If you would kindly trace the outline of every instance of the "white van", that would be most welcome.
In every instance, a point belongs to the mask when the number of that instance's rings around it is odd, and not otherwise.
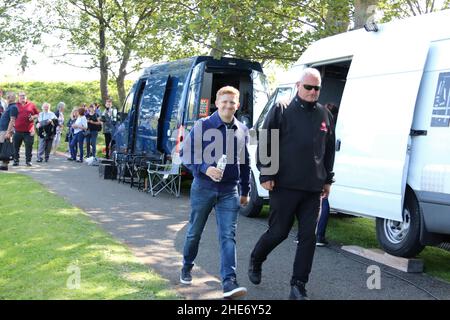
[[[260,129],[269,110],[280,97],[291,98],[296,94],[295,84],[302,70],[307,67],[314,67],[320,70],[323,78],[320,100],[322,104],[330,102],[339,105],[339,112],[336,128],[335,180],[330,197],[330,206],[340,212],[377,218],[376,226],[378,239],[384,250],[393,255],[409,257],[418,254],[425,245],[433,245],[450,241],[450,10],[379,25],[377,31],[356,30],[317,41],[310,46],[282,80],[253,128]],[[269,194],[259,184],[259,173],[253,160],[251,203],[240,212],[247,216],[257,216]],[[255,159],[257,145],[253,144],[250,148],[251,156]],[[256,133],[253,129],[251,134],[254,139]]]

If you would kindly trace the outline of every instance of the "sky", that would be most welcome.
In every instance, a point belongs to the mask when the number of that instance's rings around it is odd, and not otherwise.
[[[42,41],[46,46],[53,49],[43,50],[41,46],[33,46],[24,42],[22,52],[17,56],[2,57],[0,61],[0,82],[35,81],[74,81],[97,80],[99,77],[99,71],[72,67],[62,63],[56,64],[53,58],[48,58],[52,53],[56,54],[64,52],[63,48],[66,47],[65,42],[60,39],[56,34],[44,35]],[[45,16],[45,12],[39,8],[36,2],[32,1],[25,5],[25,11],[24,16],[33,20],[40,19]],[[25,73],[22,73],[19,65],[21,57],[20,56],[26,49],[28,57],[35,63],[31,63]],[[82,61],[73,60],[71,64],[82,65]],[[52,2],[49,0],[49,4]]]
[[[77,58],[71,57],[69,61],[71,65],[63,63],[58,63],[55,58],[50,57],[53,55],[57,56],[70,51],[67,48],[67,41],[55,34],[45,34],[42,39],[43,44],[48,48],[44,51],[41,46],[37,46],[33,47],[24,43],[23,51],[27,50],[27,54],[31,63],[25,72],[21,71],[20,64],[21,56],[16,56],[2,57],[0,61],[0,82],[41,81],[49,82],[68,81],[88,81],[99,80],[100,74],[99,69],[87,69],[70,65],[85,66],[89,65],[83,60],[86,58]],[[33,0],[25,5],[25,11],[24,15],[39,19],[46,14]],[[132,80],[136,79],[140,74],[138,73],[127,75],[127,79]],[[53,0],[45,0],[51,5]]]
[[[40,52],[29,51],[29,57],[37,63],[31,65],[29,69],[22,73],[19,66],[20,57],[9,57],[1,61],[0,82],[41,81],[84,81],[99,80],[99,71],[96,69],[90,70],[69,66],[65,64],[55,64],[52,58],[49,58]]]

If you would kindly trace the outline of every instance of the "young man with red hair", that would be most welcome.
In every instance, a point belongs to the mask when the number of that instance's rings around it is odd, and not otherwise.
[[[236,280],[236,244],[235,237],[239,207],[248,204],[250,170],[247,146],[248,140],[248,130],[246,126],[237,120],[234,116],[239,107],[239,91],[232,87],[228,86],[222,88],[217,92],[215,104],[218,110],[208,117],[198,121],[185,140],[181,153],[183,163],[192,173],[194,177],[190,192],[191,211],[183,253],[183,265],[180,277],[180,283],[188,285],[192,283],[191,271],[198,252],[200,239],[208,217],[214,207],[219,236],[221,263],[220,271],[222,282],[224,298],[236,298],[246,294],[246,288],[239,286]],[[226,163],[221,169],[218,163],[226,155]]]

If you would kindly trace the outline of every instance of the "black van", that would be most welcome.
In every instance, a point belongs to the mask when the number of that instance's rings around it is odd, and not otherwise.
[[[147,68],[139,79],[133,86],[119,115],[119,123],[113,136],[114,150],[123,153],[167,160],[175,149],[177,150],[182,139],[182,134],[189,131],[197,119],[211,115],[216,110],[215,105],[216,92],[222,87],[228,85],[235,87],[240,91],[240,108],[236,114],[237,118],[251,128],[268,99],[268,86],[266,78],[259,63],[240,59],[227,58],[217,59],[207,56],[198,56],[190,58],[158,64]]]

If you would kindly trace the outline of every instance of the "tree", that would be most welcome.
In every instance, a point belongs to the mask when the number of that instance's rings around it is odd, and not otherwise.
[[[354,3],[354,16],[353,14],[354,29],[358,29],[363,27],[366,23],[372,20],[373,22],[375,13],[378,8],[378,3],[379,5],[380,0],[355,0]]]
[[[139,69],[145,59],[158,60],[163,57],[165,47],[170,45],[169,38],[165,39],[161,30],[157,27],[163,1],[129,0],[59,0],[54,8],[59,15],[55,26],[68,35],[71,51],[62,56],[66,57],[72,55],[84,55],[90,58],[90,62],[87,68],[98,68],[100,72],[101,93],[103,102],[108,96],[108,90],[107,86],[109,74],[113,77],[117,84],[119,103],[122,104],[126,97],[125,86],[124,82],[127,75],[132,72]]]
[[[2,45],[0,53],[0,58],[8,54],[16,55],[21,53],[25,55],[26,53],[21,51],[27,47],[23,44],[28,44],[35,45],[40,43],[40,38],[43,27],[39,20],[40,19],[26,18],[25,19],[24,14],[26,10],[26,5],[31,1],[27,0],[0,0],[0,42]]]
[[[443,1],[427,0],[379,0],[379,8],[383,10],[384,16],[383,14],[382,22],[386,22],[395,19],[402,18],[410,16],[415,16],[428,13],[450,8],[450,1],[448,0]]]
[[[314,40],[324,36],[346,31],[350,20],[351,1],[336,1],[326,0],[304,1],[286,0],[282,1],[264,0],[232,0],[224,2],[220,0],[199,1],[195,0],[173,1],[170,11],[174,13],[168,20],[167,27],[172,29],[175,34],[179,35],[183,45],[198,47],[205,52],[207,50],[217,58],[224,55],[257,60],[263,62],[276,61],[280,63],[285,63],[296,60],[302,51]]]

